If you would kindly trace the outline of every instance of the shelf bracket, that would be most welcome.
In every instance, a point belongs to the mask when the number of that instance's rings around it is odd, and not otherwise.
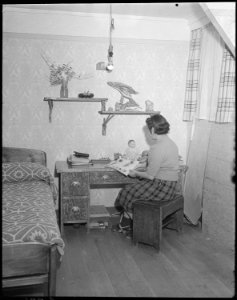
[[[49,121],[51,124],[52,120],[52,116],[53,102],[52,100],[48,99],[47,102],[48,100],[49,110]]]
[[[106,111],[106,101],[108,100],[101,100],[101,109],[102,111]]]
[[[54,101],[61,102],[75,102],[73,103],[80,102],[89,102],[93,103],[97,102],[101,102],[101,108],[102,112],[105,112],[106,110],[106,101],[109,99],[105,98],[95,98],[89,99],[91,98],[84,99],[80,99],[75,97],[65,98],[58,98],[44,97],[44,101],[47,101],[49,106],[49,120],[50,124],[52,121],[52,117],[53,103]]]
[[[113,114],[109,114],[108,117],[103,119],[102,130],[102,135],[106,136],[104,135],[106,135],[106,131],[107,123],[115,116]]]

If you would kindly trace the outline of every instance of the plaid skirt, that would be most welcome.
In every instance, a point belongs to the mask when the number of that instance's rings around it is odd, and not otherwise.
[[[121,189],[115,201],[115,207],[119,210],[123,209],[129,212],[132,212],[133,206],[133,202],[140,200],[148,200],[146,201],[152,200],[163,201],[172,199],[175,193],[177,181],[169,181],[157,179],[150,180],[148,179],[140,179],[137,183],[125,186],[127,187]]]

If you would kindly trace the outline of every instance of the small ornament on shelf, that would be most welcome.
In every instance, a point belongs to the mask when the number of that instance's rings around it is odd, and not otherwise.
[[[148,100],[145,101],[146,109],[147,112],[154,111],[154,103],[152,101]]]
[[[83,93],[79,93],[78,96],[80,98],[93,98],[94,96],[94,94],[89,92],[89,89],[88,91]]]
[[[115,111],[120,111],[121,109],[121,103],[120,102],[116,102],[115,105]]]

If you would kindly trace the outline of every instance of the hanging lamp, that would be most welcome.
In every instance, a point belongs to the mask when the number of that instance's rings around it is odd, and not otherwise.
[[[108,58],[108,63],[106,69],[106,70],[111,72],[113,69],[114,68],[113,63],[113,53],[112,36],[112,30],[114,30],[114,19],[112,17],[112,4],[110,4],[110,24],[109,41]]]
[[[114,67],[113,62],[113,53],[112,36],[112,32],[114,29],[114,19],[112,17],[112,4],[110,4],[110,20],[109,37],[109,41],[108,56],[108,62],[106,66],[105,62],[100,62],[96,64],[96,69],[99,70],[105,70],[109,72],[111,72],[112,71]]]

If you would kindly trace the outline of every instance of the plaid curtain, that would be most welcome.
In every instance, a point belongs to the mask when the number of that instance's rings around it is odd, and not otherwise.
[[[189,55],[187,71],[186,82],[185,100],[184,103],[183,121],[192,121],[194,115],[195,115],[198,105],[199,82],[199,77],[200,71],[199,73],[200,61],[201,46],[202,32],[202,28],[198,28],[198,29],[192,31],[191,34],[191,38]]]
[[[233,119],[232,114],[234,113],[235,109],[235,60],[226,46],[225,47],[223,55],[221,75],[220,80],[218,97],[217,110],[216,115],[215,122],[222,123],[228,123],[233,122]]]

